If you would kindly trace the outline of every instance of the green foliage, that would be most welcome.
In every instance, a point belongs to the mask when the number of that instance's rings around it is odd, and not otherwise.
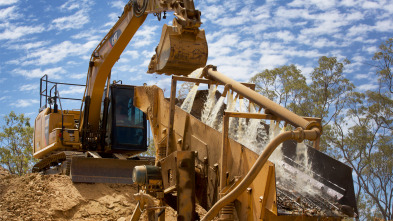
[[[311,116],[321,118],[324,134],[330,135],[331,126],[329,124],[331,120],[340,115],[349,97],[350,96],[345,96],[353,90],[354,86],[348,79],[344,77],[344,73],[345,65],[351,63],[346,59],[340,63],[335,57],[328,57],[322,56],[318,61],[318,65],[311,74],[312,82],[309,87],[307,96],[307,100],[305,103],[301,104],[303,112],[305,116]],[[336,150],[331,147],[327,141],[328,136],[321,136],[320,143],[320,150],[327,152],[333,152]]]
[[[149,138],[149,145],[147,149],[148,150],[142,153],[141,152],[141,156],[151,157],[155,157],[156,156],[156,152],[154,144],[154,140],[151,136],[151,138]]]
[[[256,85],[256,91],[260,93],[270,99],[280,104],[285,107],[295,107],[294,103],[295,104],[301,103],[307,90],[306,78],[302,75],[300,70],[294,65],[287,66],[283,66],[272,70],[267,70],[267,69],[262,72],[257,74],[249,80]]]
[[[321,118],[324,125],[327,125],[334,116],[340,113],[345,102],[345,93],[352,91],[354,86],[349,80],[344,77],[343,71],[346,64],[350,64],[348,60],[340,62],[334,57],[327,57],[323,56],[318,60],[318,65],[311,74],[312,83],[307,85],[305,76],[301,74],[301,71],[294,65],[284,66],[270,70],[265,70],[251,78],[250,81],[256,84],[256,91],[285,107],[300,115],[317,117]]]
[[[311,74],[312,83],[308,85],[305,77],[295,65],[284,66],[270,70],[265,70],[251,78],[250,81],[256,84],[256,90],[263,95],[285,107],[297,114],[301,116],[309,116],[321,118],[323,128],[326,133],[329,129],[329,123],[335,116],[339,115],[344,107],[345,102],[347,98],[345,94],[350,92],[355,87],[349,80],[345,78],[343,72],[346,64],[350,64],[348,60],[340,62],[334,57],[327,57],[323,56],[318,60],[318,65]],[[328,146],[323,136],[320,143],[321,150],[327,150]]]
[[[322,56],[318,62],[319,66],[315,68],[311,75],[312,82],[309,91],[309,101],[310,116],[318,117],[322,119],[323,125],[327,125],[331,120],[333,118],[339,114],[343,108],[347,97],[345,94],[353,90],[354,86],[347,78],[345,78],[343,73],[345,65],[350,63],[346,58],[343,62],[338,62],[335,57],[328,57]]]
[[[5,116],[4,119],[5,125],[2,126],[2,132],[0,132],[0,164],[6,167],[10,172],[12,174],[22,175],[30,172],[34,159],[32,156],[33,132],[33,128],[30,127],[29,118],[25,118],[23,114],[17,115],[12,111],[10,114]]]
[[[346,114],[336,118],[332,127],[331,133],[327,137],[332,148],[336,150],[336,157],[341,159],[353,168],[353,172],[356,174],[355,181],[358,185],[357,195],[359,206],[364,209],[364,218],[378,217],[387,220],[393,219],[393,162],[393,126],[392,122],[393,116],[393,100],[386,94],[381,94],[378,92],[368,91],[364,93],[355,92],[351,94],[351,98],[347,105],[349,109]],[[376,210],[368,209],[366,208],[376,208]]]
[[[152,138],[149,139],[149,144],[148,149],[145,153],[147,157],[148,156],[155,157],[156,155],[156,151],[154,143],[154,139]]]
[[[379,51],[374,54],[373,60],[376,61],[376,66],[378,69],[377,73],[379,77],[379,80],[381,84],[381,86],[385,87],[390,93],[393,93],[393,81],[392,83],[393,78],[391,70],[391,68],[393,65],[393,38],[389,38],[387,41],[379,46]]]
[[[376,53],[373,58],[377,63],[377,76],[379,77],[380,87],[378,91],[368,91],[364,93],[354,91],[355,87],[344,75],[345,65],[349,64],[348,60],[339,61],[334,57],[320,57],[318,65],[311,74],[312,83],[306,84],[305,78],[294,65],[284,66],[270,70],[266,70],[254,76],[250,81],[256,84],[256,90],[265,96],[298,114],[302,116],[321,117],[323,128],[323,135],[321,139],[320,148],[333,157],[342,161],[352,167],[355,174],[354,178],[359,212],[361,220],[372,220],[377,217],[387,220],[393,220],[393,103],[392,96],[393,90],[391,68],[393,60],[393,52],[392,48],[393,37],[380,46],[380,51]]]

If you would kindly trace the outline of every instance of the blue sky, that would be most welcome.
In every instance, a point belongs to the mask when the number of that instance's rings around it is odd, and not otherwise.
[[[370,65],[372,56],[382,42],[393,36],[393,1],[345,0],[341,1],[327,0],[260,1],[254,0],[228,0],[224,1],[212,0],[195,0],[196,8],[202,12],[202,27],[206,32],[209,49],[208,64],[217,65],[219,71],[239,81],[246,81],[255,74],[264,70],[295,63],[307,77],[315,66],[320,56],[334,56],[342,60],[347,57],[352,63],[345,71],[345,75],[357,86],[357,90],[363,91],[377,88],[375,71]],[[42,0],[0,0],[0,115],[3,116],[13,110],[18,113],[23,113],[33,119],[37,116],[39,105],[39,79],[44,74],[49,74],[49,80],[70,83],[84,84],[88,67],[88,61],[93,50],[120,16],[126,1],[99,1],[77,0],[46,1]],[[145,22],[124,52],[112,71],[112,80],[121,80],[126,84],[141,85],[145,83],[150,85],[155,84],[167,90],[170,86],[170,77],[146,74],[147,66],[159,41],[162,24],[172,22],[173,15],[169,14],[167,19],[159,22],[153,15],[149,15]],[[81,98],[83,94],[83,88],[64,86],[59,88],[61,96]],[[81,103],[73,101],[64,101],[62,105],[64,109],[79,108]]]

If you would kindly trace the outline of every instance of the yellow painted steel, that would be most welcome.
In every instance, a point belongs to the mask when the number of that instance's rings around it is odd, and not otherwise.
[[[189,75],[195,68],[206,66],[207,56],[207,44],[204,30],[198,29],[201,23],[200,18],[200,12],[195,10],[193,0],[174,1],[143,0],[142,3],[147,3],[146,9],[140,14],[136,14],[130,1],[124,8],[123,14],[93,52],[91,57],[90,62],[86,85],[87,85],[84,98],[89,97],[91,100],[89,106],[84,108],[88,110],[88,119],[82,119],[80,129],[84,129],[84,124],[88,123],[90,127],[93,131],[99,129],[101,103],[105,84],[113,66],[138,29],[143,23],[149,13],[159,13],[169,11],[175,11],[176,18],[173,21],[173,26],[164,25],[160,42],[149,66],[149,72],[165,73],[179,75]]]
[[[188,75],[193,71],[198,68],[205,66],[208,56],[208,48],[204,30],[200,30],[196,33],[195,31],[184,31],[177,25],[173,26],[169,26],[165,24],[162,31],[160,42],[156,49],[156,55],[154,55],[149,66],[148,73],[153,73],[173,75]]]
[[[327,217],[309,217],[298,215],[279,216],[277,210],[277,197],[274,164],[267,160],[268,154],[261,156],[266,163],[260,162],[255,166],[259,156],[255,153],[234,140],[228,138],[227,143],[227,148],[224,152],[222,148],[223,141],[221,133],[206,125],[177,106],[174,106],[174,111],[173,132],[172,136],[168,137],[168,131],[171,125],[168,124],[170,116],[171,105],[169,101],[164,98],[163,91],[159,88],[155,86],[135,87],[134,105],[145,112],[151,124],[151,129],[154,135],[153,138],[157,149],[159,149],[160,144],[167,139],[174,140],[169,148],[173,151],[191,150],[197,152],[196,161],[200,163],[196,165],[196,170],[201,174],[207,167],[209,179],[206,196],[196,191],[196,198],[206,210],[210,209],[216,204],[219,197],[220,184],[219,179],[223,180],[227,184],[221,190],[228,194],[233,190],[241,186],[248,188],[247,191],[243,190],[236,190],[240,193],[230,201],[236,200],[235,206],[237,214],[240,220],[341,220],[341,218]],[[275,147],[285,139],[299,139],[301,131],[285,133],[276,139],[276,141],[270,144],[271,148],[267,148],[269,153],[273,151]],[[224,172],[228,172],[225,179],[220,177],[218,168],[223,159],[230,165],[226,167]],[[312,140],[318,136],[318,133],[314,131],[306,131],[305,137]],[[249,171],[255,171],[251,173],[256,177],[252,179],[245,178]],[[202,162],[206,162],[208,164],[204,167]],[[247,183],[241,184],[245,179]],[[168,171],[161,171],[164,174]],[[180,140],[183,142],[175,142]]]
[[[140,17],[135,17],[130,9],[130,11],[125,13],[129,15],[123,15],[118,22],[107,36],[113,36],[119,29],[121,33],[116,37],[116,41],[109,41],[114,38],[106,37],[102,44],[102,45],[95,55],[92,56],[92,61],[94,64],[89,74],[87,82],[87,96],[90,96],[91,100],[89,111],[88,123],[93,130],[98,130],[100,118],[101,105],[103,93],[107,79],[113,66],[116,62],[127,45],[138,29],[143,23],[147,16],[147,14]],[[83,124],[88,122],[82,122],[80,129],[83,128]]]
[[[215,70],[211,65],[205,67],[203,75],[207,78],[220,82],[224,84],[229,84],[231,88],[239,94],[247,98],[251,101],[260,106],[264,108],[269,112],[270,112],[277,117],[284,120],[289,123],[296,127],[300,127],[306,130],[311,129],[315,127],[322,131],[322,127],[319,121],[309,121],[274,102],[269,99],[234,80],[219,72]]]
[[[175,18],[172,26],[164,25],[163,34],[159,46],[159,50],[155,57],[158,62],[153,68],[156,72],[184,75],[191,73],[195,68],[205,66],[207,58],[207,45],[204,30],[198,29],[201,24],[199,11],[195,9],[194,4],[192,0],[171,0],[167,1],[155,0],[144,0],[137,3],[147,4],[146,9],[141,9],[140,14],[136,13],[135,7],[144,7],[142,6],[136,6],[131,0],[125,5],[123,14],[116,23],[98,45],[91,55],[87,76],[85,93],[83,99],[85,105],[81,115],[80,124],[78,128],[81,135],[83,130],[87,129],[94,134],[98,134],[103,93],[106,84],[109,80],[111,69],[120,57],[123,51],[145,20],[149,13],[159,13],[170,11],[175,11]],[[34,146],[35,157],[41,158],[55,150],[62,148],[66,150],[71,148],[75,149],[75,144],[68,142],[68,144],[60,143],[57,141],[52,145],[53,139],[49,143],[49,138],[54,128],[63,127],[70,129],[75,129],[74,125],[64,125],[68,122],[68,116],[57,113],[49,113],[47,108],[37,116],[35,127]],[[78,141],[80,143],[78,134]],[[57,126],[62,123],[63,125]]]
[[[35,121],[33,157],[37,159],[41,159],[53,152],[60,149],[65,150],[79,150],[79,132],[75,126],[75,120],[79,118],[79,111],[70,111],[66,110],[55,113],[50,108],[46,108],[36,117]]]

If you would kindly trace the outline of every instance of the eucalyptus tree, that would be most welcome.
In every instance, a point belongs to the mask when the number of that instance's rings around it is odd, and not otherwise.
[[[4,125],[2,125],[0,135],[0,164],[10,171],[11,175],[12,174],[22,175],[30,172],[34,159],[32,155],[33,133],[33,129],[29,124],[30,119],[24,116],[24,114],[16,115],[13,111],[4,117]]]

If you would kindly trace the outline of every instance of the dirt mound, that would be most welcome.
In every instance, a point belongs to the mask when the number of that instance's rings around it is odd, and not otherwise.
[[[135,185],[115,184],[95,184],[73,183],[68,176],[56,175],[50,175],[30,174],[25,176],[5,175],[0,177],[0,220],[102,220],[129,220],[136,205],[136,202],[133,195],[138,191]],[[166,212],[166,220],[171,220],[176,213],[167,207]]]
[[[9,175],[10,174],[8,170],[0,166],[0,179],[4,177]]]

